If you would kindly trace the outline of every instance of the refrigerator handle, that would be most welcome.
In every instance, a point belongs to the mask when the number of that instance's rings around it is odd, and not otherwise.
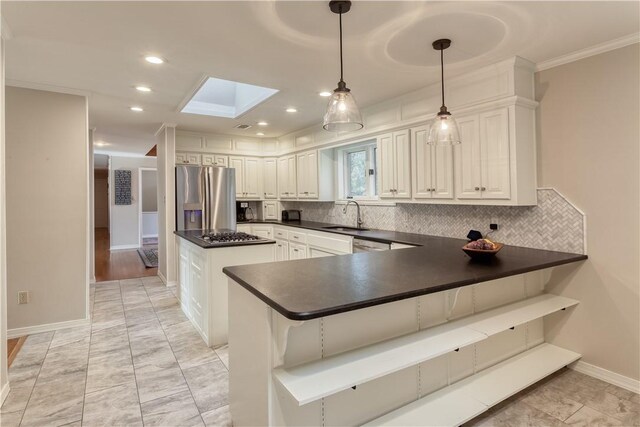
[[[203,223],[202,225],[205,230],[210,228],[210,213],[211,215],[210,206],[210,178],[208,169],[204,169],[204,186],[203,209]]]

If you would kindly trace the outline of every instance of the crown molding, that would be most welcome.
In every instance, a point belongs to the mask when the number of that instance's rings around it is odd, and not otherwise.
[[[92,95],[90,91],[58,86],[42,83],[30,82],[12,79],[5,79],[5,85],[8,86],[52,92],[81,96],[88,98]]]
[[[592,56],[603,53],[637,43],[640,43],[640,33],[635,33],[602,43],[564,55],[545,61],[541,62],[536,65],[536,71],[541,71],[572,62]]]

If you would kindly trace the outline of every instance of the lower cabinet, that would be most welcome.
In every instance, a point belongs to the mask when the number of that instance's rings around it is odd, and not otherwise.
[[[285,240],[277,239],[276,238],[275,260],[276,261],[284,261],[289,260],[289,242]]]
[[[305,244],[291,243],[289,243],[289,260],[306,259],[307,257],[307,248]]]
[[[279,210],[280,203],[277,201],[263,201],[263,220],[276,220],[280,219],[280,208]]]
[[[273,227],[268,225],[253,225],[252,227],[251,225],[251,230],[250,234],[258,236],[264,238],[268,239],[272,239],[273,237]]]

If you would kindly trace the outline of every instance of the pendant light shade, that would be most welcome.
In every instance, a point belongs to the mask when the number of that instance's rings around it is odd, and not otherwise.
[[[447,39],[440,39],[433,42],[433,48],[440,51],[441,61],[441,77],[442,99],[442,105],[433,122],[430,129],[427,141],[428,144],[445,145],[459,144],[461,141],[459,135],[459,131],[457,123],[452,115],[447,109],[444,98],[444,70],[443,51],[451,45],[451,40]]]
[[[340,39],[340,80],[337,87],[334,91],[329,100],[323,123],[323,128],[328,131],[337,132],[349,132],[358,130],[363,128],[363,123],[361,114],[354,97],[347,86],[343,79],[343,59],[342,36],[342,14],[348,12],[351,6],[351,1],[345,1],[331,1],[329,4],[331,11],[339,15]]]

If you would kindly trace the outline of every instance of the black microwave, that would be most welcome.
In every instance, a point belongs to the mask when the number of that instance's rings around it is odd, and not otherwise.
[[[282,221],[300,221],[301,219],[301,210],[283,210],[282,213]]]

